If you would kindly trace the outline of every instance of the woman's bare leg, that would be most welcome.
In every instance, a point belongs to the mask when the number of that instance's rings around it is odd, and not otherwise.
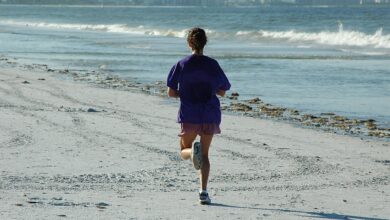
[[[180,142],[181,151],[180,154],[182,159],[186,160],[190,158],[191,154],[191,150],[192,144],[195,139],[197,136],[197,134],[195,133],[187,133],[182,136],[181,135]]]
[[[207,185],[210,169],[210,164],[208,156],[209,148],[210,147],[213,136],[214,135],[201,135],[201,141],[200,139],[201,144],[202,156],[202,167],[200,171],[200,181],[202,191],[207,189]]]
[[[207,185],[210,169],[210,164],[208,156],[209,148],[210,147],[213,136],[214,135],[201,135],[201,141],[200,139],[201,144],[202,156],[202,167],[200,171],[200,183],[202,191],[207,189]],[[191,154],[191,149],[193,141],[196,139],[197,135],[196,133],[187,133],[181,137],[180,140],[180,144],[181,150],[180,154],[182,158],[186,160],[190,158]]]

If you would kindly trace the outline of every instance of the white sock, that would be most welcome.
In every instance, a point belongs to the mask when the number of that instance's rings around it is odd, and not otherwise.
[[[207,189],[205,190],[201,189],[200,188],[199,193],[208,193]]]

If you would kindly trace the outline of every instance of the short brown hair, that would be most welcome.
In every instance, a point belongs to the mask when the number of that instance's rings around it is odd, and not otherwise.
[[[193,50],[198,51],[202,50],[206,44],[207,42],[207,38],[205,30],[202,29],[198,27],[194,27],[189,30],[187,34],[187,41]]]

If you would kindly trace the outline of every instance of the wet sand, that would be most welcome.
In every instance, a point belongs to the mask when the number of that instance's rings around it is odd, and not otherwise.
[[[100,87],[94,84],[58,79],[58,73],[37,70],[33,71],[5,67],[0,70],[0,203],[0,219],[160,219],[223,219],[302,219],[306,218],[353,219],[389,219],[390,213],[390,143],[382,140],[365,139],[298,127],[277,121],[233,115],[223,115],[222,135],[216,136],[210,152],[211,170],[209,189],[214,205],[202,206],[197,203],[198,176],[188,161],[182,161],[178,154],[178,126],[175,122],[178,103],[168,104],[165,98],[133,92]]]

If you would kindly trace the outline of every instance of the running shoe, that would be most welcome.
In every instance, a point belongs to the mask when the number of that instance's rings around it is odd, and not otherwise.
[[[209,196],[207,192],[200,192],[199,195],[199,200],[200,204],[204,205],[208,205],[211,204],[211,198],[210,200]]]
[[[191,159],[193,163],[195,169],[197,170],[201,169],[202,165],[201,145],[200,143],[201,142],[195,142],[192,147],[191,154]]]

